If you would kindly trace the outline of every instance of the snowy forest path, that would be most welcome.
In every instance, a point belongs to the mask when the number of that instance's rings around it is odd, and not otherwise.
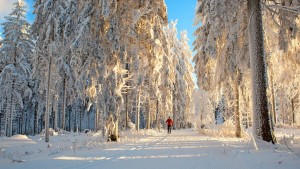
[[[197,132],[190,130],[173,130],[171,134],[160,133],[141,139],[135,143],[120,144],[116,143],[108,143],[106,149],[98,153],[88,154],[93,158],[102,160],[95,160],[90,163],[85,163],[74,165],[74,162],[71,166],[67,166],[64,168],[81,169],[85,168],[94,169],[108,169],[110,168],[115,169],[128,168],[151,169],[167,168],[180,169],[186,168],[189,169],[199,168],[212,169],[241,169],[239,168],[248,169],[251,162],[251,158],[246,158],[240,159],[240,152],[247,152],[241,150],[242,146],[240,145],[233,145],[217,140],[212,139],[211,137],[201,136]],[[238,166],[234,163],[239,159],[239,164]]]
[[[75,151],[68,149],[69,150],[49,154],[49,150],[41,152],[36,154],[25,156],[24,162],[10,164],[5,167],[7,169],[41,169],[54,169],[58,168],[63,169],[144,169],[161,169],[165,168],[180,169],[239,169],[262,168],[273,168],[277,169],[290,168],[294,166],[298,166],[299,162],[292,156],[284,152],[274,152],[274,148],[266,148],[260,151],[255,150],[251,141],[237,138],[225,138],[204,136],[191,129],[186,129],[182,130],[173,130],[171,134],[167,134],[165,130],[161,133],[145,131],[146,135],[143,131],[129,135],[120,142],[116,142],[102,143],[97,146],[88,147],[79,145],[86,145],[86,140],[78,141],[78,147]],[[293,157],[293,163],[285,164],[281,167],[282,163],[291,159]],[[88,138],[85,134],[82,138]],[[41,145],[45,145],[43,141]]]

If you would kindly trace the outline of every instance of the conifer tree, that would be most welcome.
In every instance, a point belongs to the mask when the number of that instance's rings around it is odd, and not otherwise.
[[[21,0],[17,1],[19,2],[14,3],[14,8],[12,12],[9,16],[5,17],[7,21],[2,24],[4,27],[4,38],[2,41],[2,45],[0,49],[0,63],[1,67],[0,80],[0,86],[1,90],[0,97],[0,107],[1,111],[4,110],[5,125],[4,129],[5,135],[10,136],[14,135],[13,130],[17,130],[14,127],[14,123],[17,115],[23,117],[21,123],[25,123],[25,114],[20,115],[16,114],[23,111],[24,104],[24,97],[31,97],[31,91],[28,85],[29,77],[31,73],[31,67],[28,61],[32,53],[33,43],[30,39],[29,33],[30,25],[25,18],[26,8],[25,3]]]

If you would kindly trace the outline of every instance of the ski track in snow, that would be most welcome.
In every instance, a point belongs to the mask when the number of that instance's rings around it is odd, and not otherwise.
[[[79,165],[75,165],[71,167],[70,166],[70,165],[63,168],[61,169],[67,169],[71,168],[74,169],[93,168],[98,168],[111,161],[116,161],[120,159],[125,156],[125,157],[127,156],[134,155],[134,151],[131,150],[143,150],[152,147],[162,141],[168,137],[168,133],[167,135],[159,137],[159,138],[154,140],[150,142],[148,142],[143,145],[138,145],[128,144],[124,145],[125,148],[132,151],[121,151],[120,153],[116,153],[112,154],[105,158],[106,161],[97,161],[93,163],[86,163]],[[115,148],[117,149],[124,146],[121,146],[119,148]],[[114,150],[114,147],[113,149],[110,150]]]
[[[17,163],[2,163],[4,159],[0,157],[0,165],[7,169],[41,169],[54,169],[58,168],[63,169],[134,169],[163,169],[167,168],[178,169],[250,169],[254,168],[271,169],[297,169],[300,165],[299,159],[285,151],[277,152],[272,148],[266,148],[256,152],[251,142],[237,139],[223,139],[210,137],[201,135],[191,130],[174,130],[172,134],[158,133],[145,137],[139,137],[137,141],[132,141],[112,143],[104,143],[106,147],[92,147],[92,149],[76,149],[75,155],[72,149],[66,150],[60,153],[52,154],[48,152],[41,152],[43,153],[24,157],[25,162]]]

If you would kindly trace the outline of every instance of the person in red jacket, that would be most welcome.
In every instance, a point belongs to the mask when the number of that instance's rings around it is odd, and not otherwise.
[[[171,118],[169,117],[166,122],[168,127],[168,133],[171,134],[171,128],[173,124],[173,122]]]

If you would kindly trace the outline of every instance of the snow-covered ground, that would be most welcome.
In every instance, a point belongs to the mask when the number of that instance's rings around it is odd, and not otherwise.
[[[62,169],[82,169],[86,168],[93,169],[161,169],[165,168],[180,169],[197,169],[201,168],[210,169],[252,169],[256,168],[267,169],[300,169],[300,135],[298,130],[294,129],[278,129],[276,133],[279,143],[274,145],[263,143],[258,143],[258,150],[256,150],[252,140],[248,137],[242,139],[232,138],[222,138],[202,135],[191,129],[172,131],[172,135],[168,135],[165,131],[159,133],[153,130],[145,131],[121,133],[121,138],[120,142],[106,142],[102,140],[99,133],[70,133],[62,134],[50,137],[50,143],[45,143],[41,135],[31,137],[29,136],[17,135],[10,138],[0,137],[0,144],[1,151],[0,158],[0,166],[4,169]],[[283,140],[284,134],[286,136],[285,143]],[[290,135],[294,138],[289,139]]]

